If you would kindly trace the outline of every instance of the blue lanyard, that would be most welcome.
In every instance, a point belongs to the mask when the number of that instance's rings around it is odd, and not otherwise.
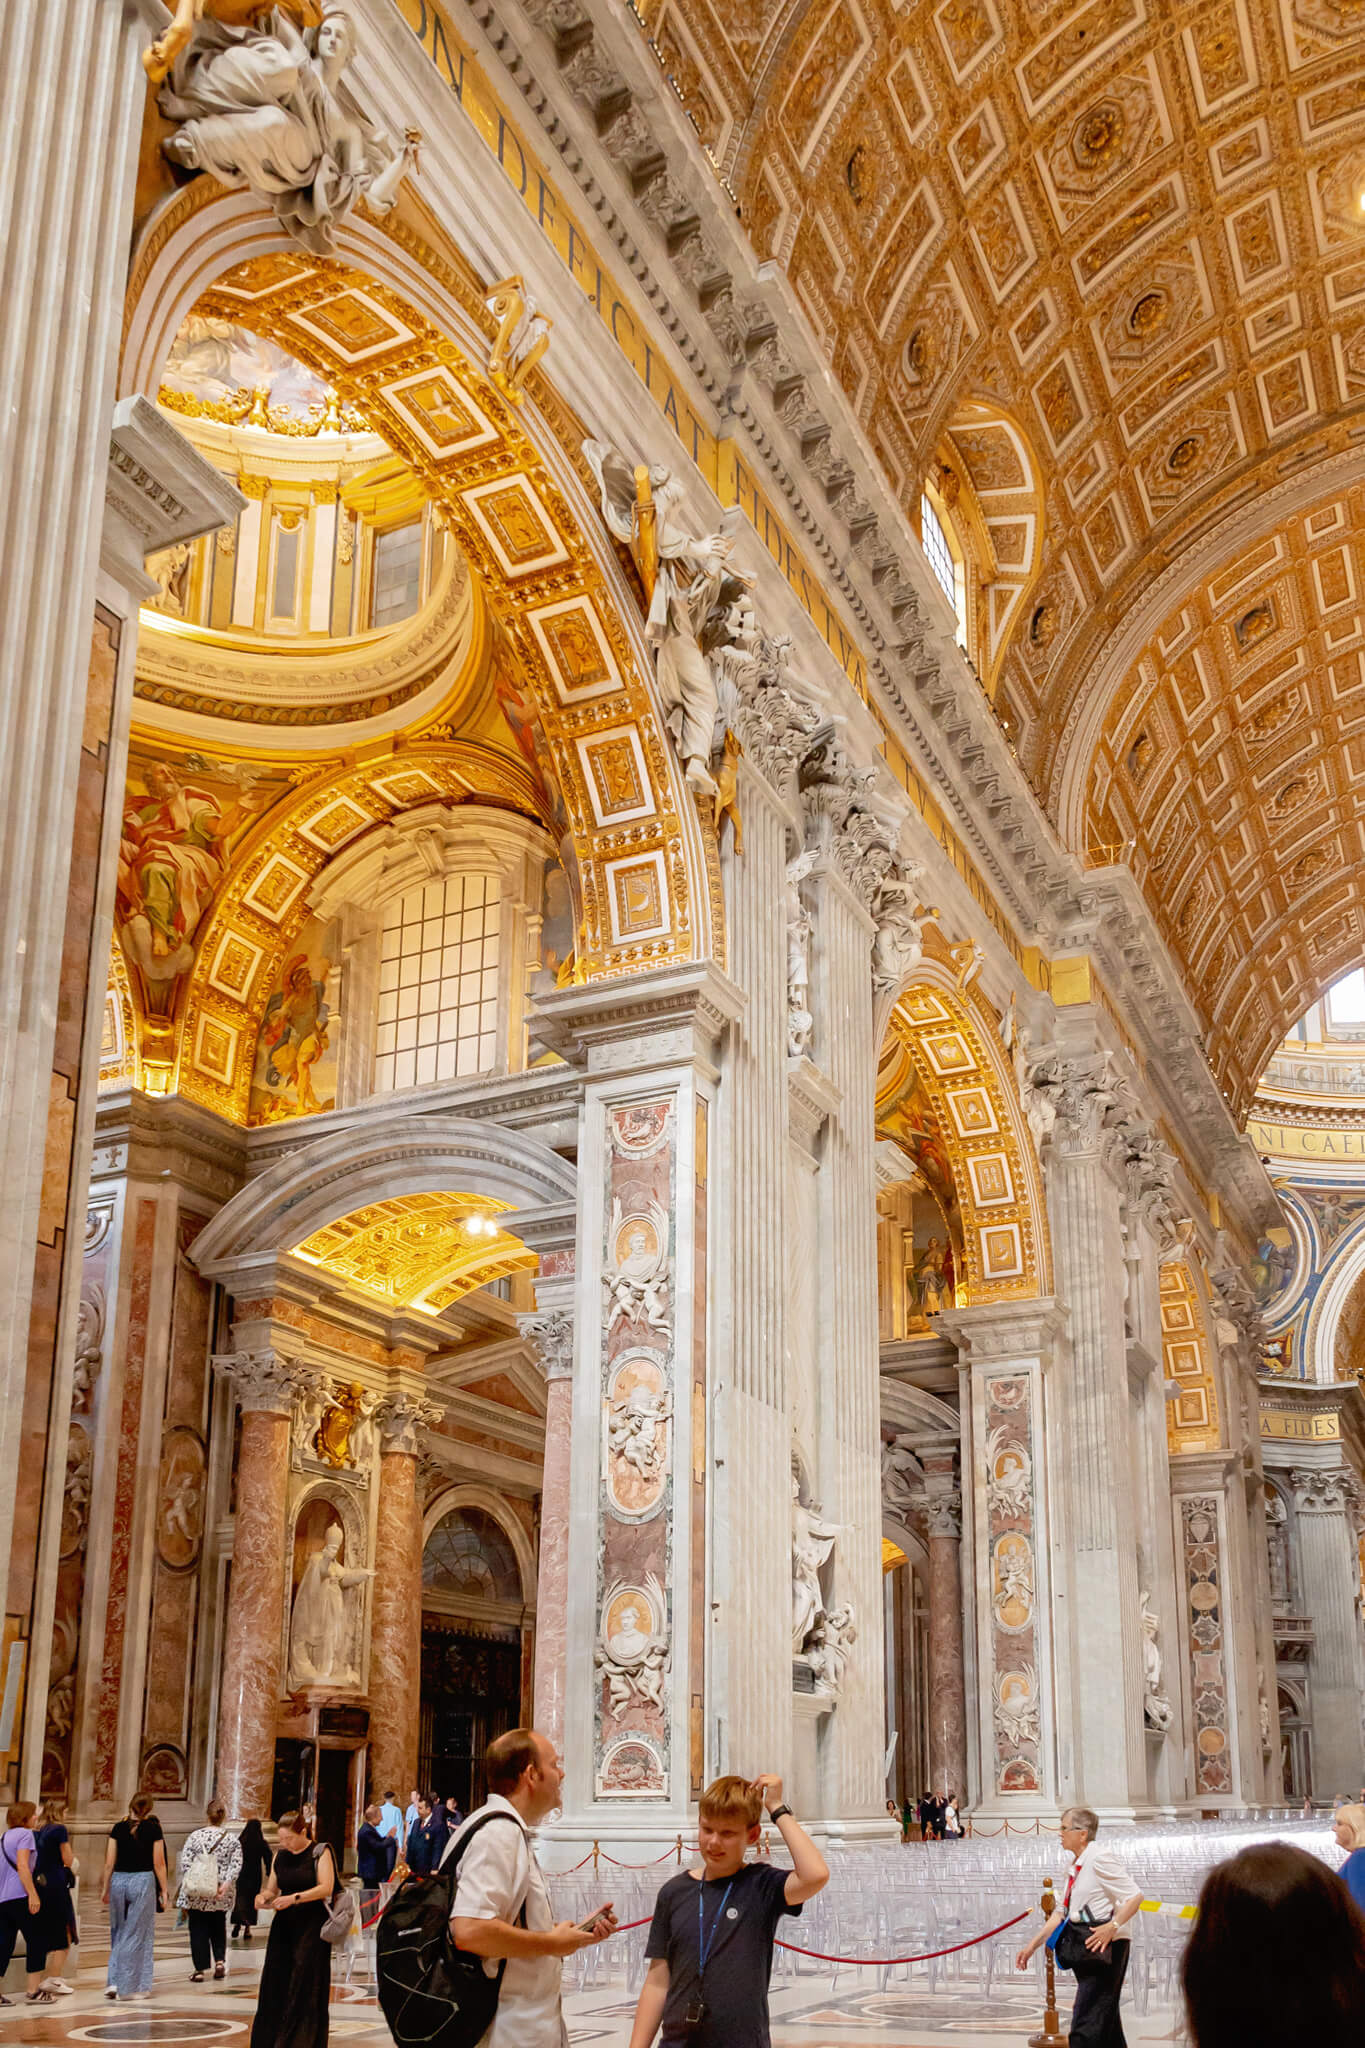
[[[712,1925],[709,1938],[705,1936],[704,1921],[704,1881],[699,1884],[698,1898],[699,1914],[699,1981],[704,1979],[704,1973],[716,1936],[733,1888],[733,1878],[727,1887]]]

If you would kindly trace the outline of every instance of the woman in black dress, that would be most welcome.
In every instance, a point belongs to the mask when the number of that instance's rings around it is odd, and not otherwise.
[[[336,1882],[335,1860],[328,1845],[314,1843],[312,1822],[302,1813],[292,1812],[280,1818],[274,1868],[256,1902],[260,1908],[274,1908],[249,2048],[326,2048],[332,1950],[321,1935]]]
[[[231,1933],[249,1941],[257,1920],[256,1900],[271,1870],[272,1858],[259,1818],[249,1817],[238,1836],[243,1858],[231,1914]]]
[[[62,1972],[70,1947],[78,1941],[71,1890],[74,1884],[74,1858],[66,1825],[65,1802],[51,1799],[43,1807],[35,1837],[35,1881],[39,1884],[41,1902],[39,1918],[47,1952],[47,1975],[41,1987],[58,1995],[71,1995],[72,1987],[62,1981]]]

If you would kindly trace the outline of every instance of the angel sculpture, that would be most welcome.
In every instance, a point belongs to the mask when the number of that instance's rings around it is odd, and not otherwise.
[[[667,1294],[669,1229],[667,1213],[657,1201],[650,1201],[646,1214],[624,1219],[619,1198],[614,1199],[610,1237],[615,1250],[615,1268],[603,1277],[611,1305],[608,1320],[609,1332],[623,1318],[628,1322],[644,1322],[661,1333],[668,1330]]]
[[[648,1387],[636,1384],[624,1398],[612,1401],[608,1432],[609,1453],[618,1457],[643,1478],[650,1478],[662,1465],[666,1439],[666,1426],[672,1415],[672,1401],[667,1391],[652,1392]]]
[[[792,1643],[794,1656],[801,1654],[817,1622],[826,1612],[819,1574],[831,1557],[839,1537],[848,1531],[848,1525],[837,1525],[824,1521],[818,1502],[802,1502],[799,1478],[792,1472],[792,1594],[793,1598]]]
[[[662,1713],[665,1709],[663,1686],[669,1658],[668,1634],[654,1629],[654,1617],[665,1612],[662,1585],[653,1573],[646,1578],[641,1599],[628,1599],[620,1607],[609,1635],[607,1622],[621,1595],[633,1591],[619,1581],[608,1589],[603,1599],[601,1628],[594,1654],[594,1667],[608,1682],[608,1712],[617,1721],[633,1702],[653,1707]]]
[[[816,1690],[836,1698],[842,1689],[844,1673],[858,1634],[852,1603],[844,1603],[818,1617],[807,1644],[806,1655],[814,1676]]]
[[[803,1058],[809,1047],[814,1021],[809,1002],[809,951],[814,922],[800,895],[800,883],[814,868],[818,855],[816,849],[806,849],[788,862],[785,870],[784,889],[787,947],[788,1012],[788,1056],[794,1059]]]
[[[602,515],[613,536],[632,548],[647,595],[646,637],[653,650],[665,721],[683,763],[686,780],[697,796],[714,800],[718,790],[710,768],[717,737],[718,698],[709,656],[727,644],[740,595],[753,580],[726,568],[733,541],[721,533],[699,536],[686,532],[681,523],[682,484],[665,465],[630,465],[612,445],[588,438],[582,446],[600,486]],[[716,642],[704,650],[703,637]]]
[[[873,983],[879,993],[896,993],[907,975],[923,958],[923,922],[937,916],[937,911],[920,903],[917,886],[924,873],[919,863],[910,863],[901,877],[889,877],[882,882],[873,912],[877,927],[873,945]]]
[[[178,126],[163,145],[164,153],[184,168],[206,171],[229,189],[247,188],[268,200],[286,233],[311,253],[330,254],[338,227],[362,196],[375,215],[391,211],[403,180],[416,164],[419,132],[409,129],[398,152],[347,95],[341,78],[355,51],[355,29],[351,17],[334,3],[323,7],[319,26],[301,32],[282,6],[275,9],[265,27],[201,17],[177,56],[157,99],[161,113]]]
[[[985,1448],[988,1505],[991,1512],[1006,1518],[1024,1517],[1029,1513],[1033,1465],[1028,1449],[1010,1438],[1003,1425],[988,1433]]]
[[[1041,1734],[1037,1698],[1037,1675],[1035,1666],[1026,1663],[1020,1671],[997,1672],[993,1681],[995,1726],[1005,1745],[1014,1752],[1041,1741]]]
[[[520,406],[526,377],[548,350],[552,320],[539,312],[535,299],[527,293],[521,275],[514,275],[491,287],[484,301],[500,325],[488,359],[488,373],[506,397]]]

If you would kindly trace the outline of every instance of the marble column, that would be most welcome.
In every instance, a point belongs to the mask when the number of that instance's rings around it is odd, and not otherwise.
[[[1058,1063],[1062,1077],[1047,1181],[1058,1291],[1069,1313],[1072,1360],[1064,1410],[1056,1419],[1053,1449],[1069,1520],[1070,1577],[1069,1664],[1071,1779],[1075,1797],[1111,1818],[1131,1818],[1135,1805],[1147,1801],[1142,1648],[1124,1301],[1125,1267],[1120,1205],[1121,1146],[1107,1120],[1117,1105],[1106,1054],[1092,1054]]]
[[[281,1693],[285,1615],[287,1494],[292,1413],[298,1366],[273,1351],[231,1353],[214,1359],[215,1369],[231,1378],[243,1417],[237,1460],[231,1573],[219,1705],[217,1791],[233,1820],[269,1814],[274,1767],[277,1716]]]
[[[546,1381],[545,1456],[541,1495],[534,1673],[534,1724],[561,1751],[564,1740],[572,1441],[574,1325],[572,1315],[560,1308],[519,1316],[519,1326]]]
[[[375,1576],[371,1614],[369,1787],[371,1798],[381,1798],[390,1788],[405,1794],[416,1780],[420,1727],[422,1588],[422,1529],[417,1487],[417,1469],[422,1430],[439,1412],[414,1394],[401,1393],[379,1409],[380,1458],[375,1545]]]
[[[961,1803],[967,1798],[967,1747],[961,1564],[962,1498],[957,1482],[955,1446],[944,1449],[920,1449],[925,1475],[925,1509],[927,1530],[928,1666],[928,1732],[931,1787],[937,1792],[952,1790]]]
[[[1308,1665],[1313,1793],[1319,1800],[1341,1790],[1351,1795],[1365,1776],[1365,1760],[1362,1756],[1360,1627],[1357,1609],[1359,1584],[1355,1530],[1349,1477],[1345,1470],[1296,1467],[1290,1473],[1296,1513],[1297,1560],[1303,1604],[1312,1621],[1313,1643]]]

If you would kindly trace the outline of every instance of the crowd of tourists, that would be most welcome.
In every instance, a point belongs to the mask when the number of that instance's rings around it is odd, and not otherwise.
[[[521,1728],[498,1738],[486,1754],[487,1801],[466,1820],[455,1801],[414,1792],[403,1809],[391,1793],[366,1809],[358,1840],[361,1920],[377,1930],[379,1994],[399,2048],[438,2039],[443,2048],[562,2048],[562,1961],[618,1931],[608,1899],[583,1922],[556,1921],[531,1832],[560,1806],[564,1771],[547,1737]],[[1181,1969],[1191,2048],[1358,2048],[1365,2035],[1365,1799],[1337,1809],[1332,1828],[1347,1857],[1339,1872],[1285,1841],[1257,1842],[1216,1867],[1204,1881]],[[719,1778],[699,1801],[697,1862],[663,1882],[655,1904],[629,2048],[768,2048],[768,1983],[778,1928],[829,1882],[826,1862],[785,1801],[780,1778]],[[188,1927],[193,1982],[226,1976],[229,1935],[249,1943],[260,1912],[271,1914],[250,2048],[326,2048],[333,1944],[351,1930],[355,1907],[331,1846],[316,1839],[312,1812],[296,1810],[279,1817],[273,1851],[257,1818],[235,1830],[216,1799],[179,1851],[174,1902]],[[1076,1805],[1062,1814],[1061,1845],[1070,1863],[1054,1913],[1019,1948],[1015,1962],[1025,1971],[1044,1947],[1077,1984],[1069,2026],[1070,2048],[1125,2048],[1119,2010],[1142,1893],[1092,1810]],[[62,1971],[78,1937],[72,1895],[78,1868],[60,1805],[11,1804],[0,1840],[0,1979],[24,1936],[28,2002],[48,2005],[71,1993]],[[165,1837],[149,1796],[139,1795],[109,1833],[99,1888],[111,1929],[106,1997],[129,2001],[151,1996],[155,1917],[172,1903]],[[957,1802],[928,1796],[902,1818],[930,1840],[950,1838]],[[413,1939],[434,1913],[449,1937],[420,1988],[411,1981]],[[437,2035],[410,2016],[419,1991],[464,2014]],[[765,1819],[779,1831],[791,1866],[750,1857]]]

